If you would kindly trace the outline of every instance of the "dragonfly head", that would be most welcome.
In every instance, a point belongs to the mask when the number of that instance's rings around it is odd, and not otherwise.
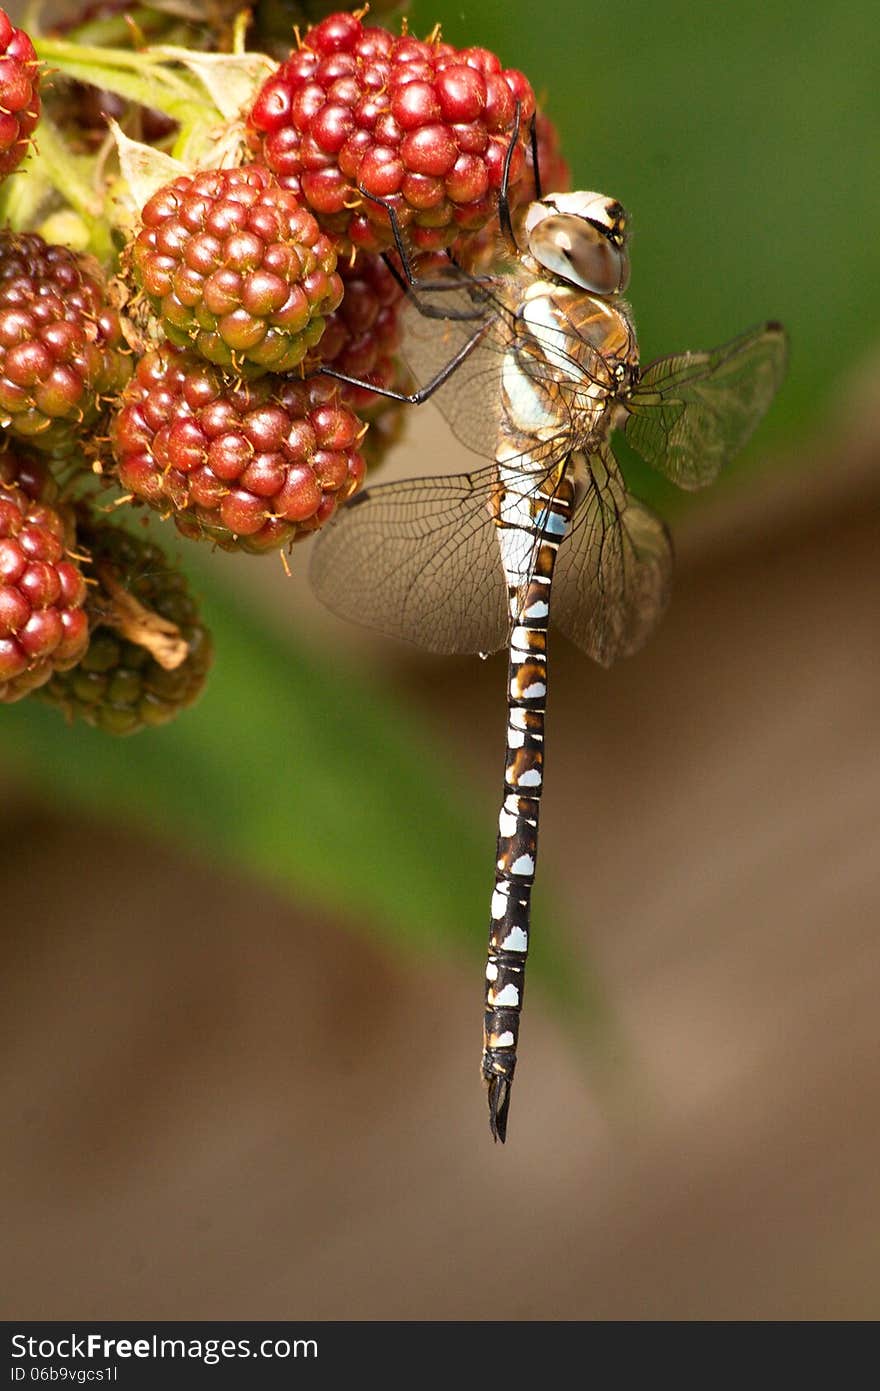
[[[630,267],[627,246],[627,216],[620,203],[596,192],[572,192],[561,194],[552,194],[530,205],[525,215],[524,228],[529,252],[540,265],[572,284],[601,296],[610,296],[624,291],[629,281]]]

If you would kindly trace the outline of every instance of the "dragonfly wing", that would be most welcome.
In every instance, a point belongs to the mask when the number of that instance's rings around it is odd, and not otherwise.
[[[587,488],[574,516],[570,533],[560,546],[553,581],[551,611],[556,627],[603,667],[638,650],[662,616],[668,600],[671,585],[672,551],[670,537],[663,521],[642,503],[628,494],[617,464],[609,448],[587,458]]]
[[[449,380],[432,393],[430,399],[440,410],[458,440],[468,449],[494,461],[503,419],[501,381],[504,353],[510,341],[512,317],[500,296],[500,282],[480,283],[449,262],[446,269],[428,271],[430,289],[418,288],[409,294],[403,308],[401,353],[419,388],[434,380],[472,338],[478,340],[475,347],[451,374]]]
[[[680,487],[694,490],[713,482],[723,465],[743,448],[767,410],[784,377],[787,360],[787,337],[780,325],[769,322],[712,351],[673,355],[653,362],[641,374],[636,387],[623,403],[629,413],[625,428],[628,442],[648,463]]]
[[[491,508],[498,484],[495,467],[463,475],[408,480],[371,487],[354,497],[322,532],[311,555],[310,580],[319,598],[339,616],[438,653],[492,652],[506,644],[508,629],[508,595]]]

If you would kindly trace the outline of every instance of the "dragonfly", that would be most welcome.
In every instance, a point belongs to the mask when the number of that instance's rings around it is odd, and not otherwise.
[[[648,464],[683,489],[707,486],[750,438],[781,384],[786,365],[786,334],[779,324],[767,321],[714,350],[675,354],[641,366],[632,314],[624,295],[630,273],[628,216],[619,202],[595,191],[541,195],[536,172],[536,196],[513,229],[503,183],[499,214],[503,243],[499,259],[486,275],[468,274],[451,258],[424,276],[411,261],[391,205],[388,209],[406,284],[402,352],[419,388],[410,393],[384,392],[414,405],[433,399],[459,442],[489,462],[463,474],[411,479],[367,488],[345,505],[316,541],[309,572],[317,596],[338,615],[436,653],[491,653],[507,648],[506,749],[486,966],[482,1064],[492,1137],[505,1141],[522,1008],[543,783],[549,623],[603,667],[638,650],[660,619],[669,596],[673,552],[665,522],[629,492],[611,446],[617,430]],[[371,385],[332,371],[342,382]]]

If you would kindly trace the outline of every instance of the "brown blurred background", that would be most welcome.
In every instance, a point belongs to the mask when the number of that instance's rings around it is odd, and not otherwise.
[[[593,1075],[545,995],[530,992],[507,1147],[490,1144],[477,1072],[480,982],[471,967],[393,959],[331,919],[297,912],[261,889],[138,837],[3,793],[2,1174],[4,1208],[1,1306],[6,1317],[650,1318],[876,1316],[880,1197],[878,830],[880,815],[879,668],[877,662],[880,397],[868,384],[837,413],[813,460],[680,526],[677,595],[660,634],[642,655],[605,673],[556,641],[541,874],[556,886],[601,982],[616,1044]],[[484,787],[498,779],[501,664],[429,661],[392,646],[400,683],[451,736]],[[411,1075],[412,1054],[430,1061],[429,1077]]]

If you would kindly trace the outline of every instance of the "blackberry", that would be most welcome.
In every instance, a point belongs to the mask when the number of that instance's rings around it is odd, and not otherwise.
[[[528,126],[535,104],[530,84],[520,72],[502,69],[498,57],[482,48],[457,49],[436,39],[424,41],[364,25],[356,14],[337,13],[308,31],[301,45],[262,87],[249,116],[249,139],[283,184],[300,194],[340,245],[375,252],[393,246],[388,213],[369,196],[391,202],[415,252],[449,247],[462,232],[479,230],[495,215],[505,159],[513,136],[517,101],[520,106],[520,133],[510,164],[510,188],[515,188],[524,173]]]
[[[80,660],[88,644],[88,620],[85,612],[86,586],[82,571],[72,557],[73,532],[69,520],[45,498],[49,495],[40,465],[8,453],[0,455],[0,704],[16,701],[49,680],[54,671],[65,669]]]
[[[0,424],[35,448],[49,452],[70,452],[77,432],[98,420],[106,398],[116,395],[131,373],[130,359],[124,343],[119,315],[109,302],[101,270],[92,259],[57,245],[47,244],[37,233],[0,232]]]
[[[119,483],[133,496],[172,516],[183,535],[208,538],[225,548],[261,552],[282,546],[320,527],[359,486],[366,468],[358,445],[364,429],[354,412],[341,401],[337,384],[319,376],[301,381],[272,375],[237,383],[188,353],[166,346],[141,359],[110,427]]]
[[[294,193],[280,186],[266,167],[256,164],[244,167],[209,171],[181,177],[158,191],[143,208],[141,226],[129,255],[133,277],[155,307],[167,338],[178,347],[190,347],[211,363],[238,370],[287,372],[297,365],[320,338],[328,315],[337,308],[343,295],[333,245]]]
[[[63,711],[69,722],[79,719],[112,735],[126,735],[167,723],[195,702],[204,688],[213,656],[212,641],[181,571],[171,566],[162,550],[149,539],[136,537],[114,523],[91,520],[80,525],[79,539],[90,555],[90,568],[95,580],[88,606],[93,626],[87,652],[74,668],[56,674],[40,689],[39,696]],[[175,664],[158,660],[152,647],[134,639],[138,619],[131,614],[135,606],[144,613],[141,622],[157,616],[176,632]],[[128,608],[120,602],[120,596],[128,600]]]
[[[40,70],[35,50],[29,37],[22,29],[15,28],[5,10],[0,9],[0,179],[14,171],[21,163],[28,151],[32,134],[38,122],[41,110],[40,86]]]

